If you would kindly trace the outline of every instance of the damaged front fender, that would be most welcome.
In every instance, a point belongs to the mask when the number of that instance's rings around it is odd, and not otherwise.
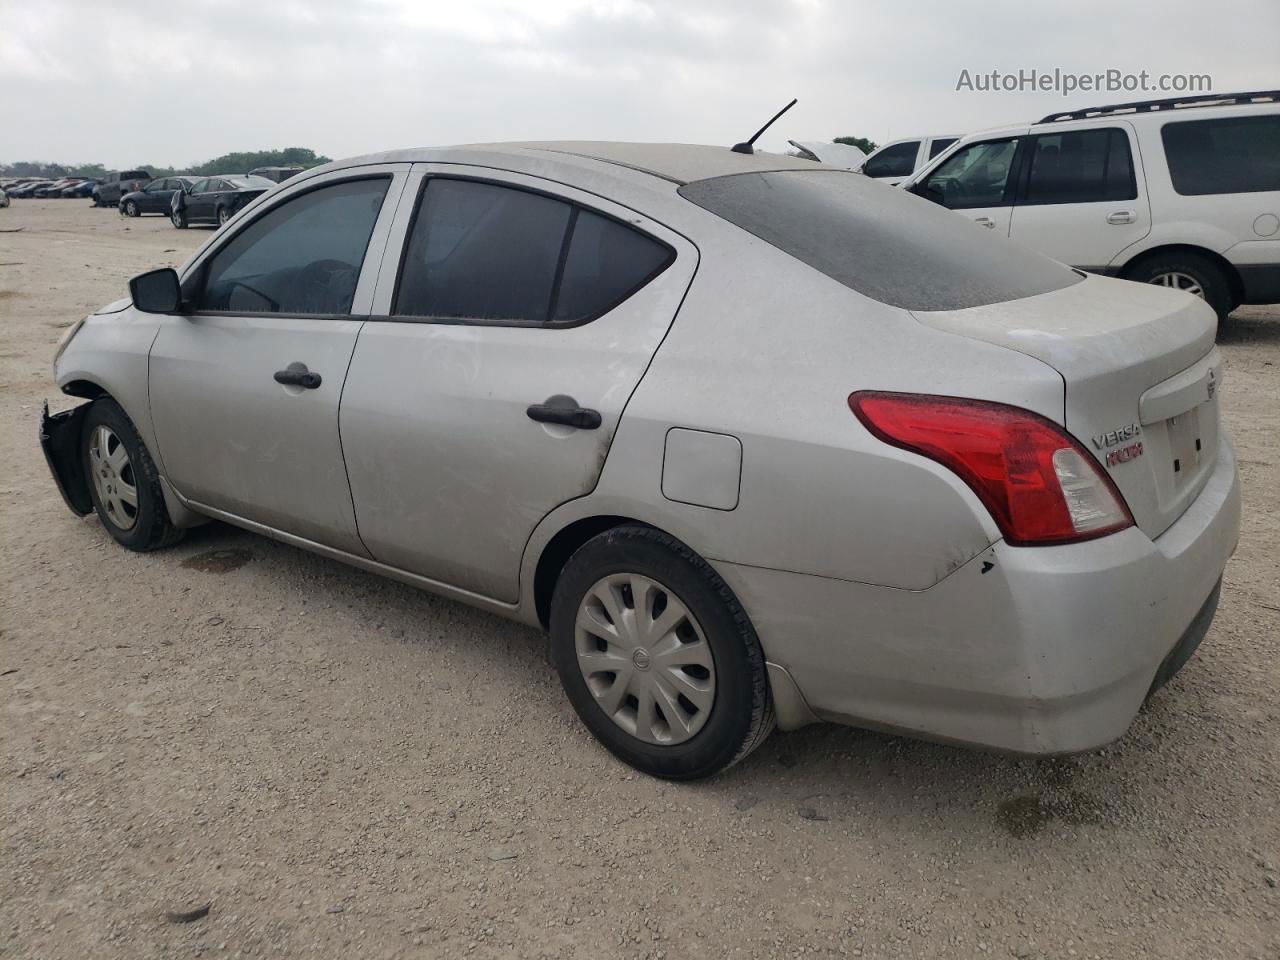
[[[47,400],[44,404],[39,432],[40,443],[49,467],[61,495],[70,509],[81,517],[93,511],[93,505],[86,478],[80,462],[80,439],[83,428],[83,420],[91,404],[83,404],[70,410],[50,416]]]

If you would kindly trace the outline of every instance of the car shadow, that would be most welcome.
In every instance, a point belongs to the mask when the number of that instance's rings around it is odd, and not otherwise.
[[[1043,833],[1048,843],[1058,842],[1064,829],[1139,827],[1148,808],[1162,801],[1158,785],[1213,751],[1187,702],[1186,676],[1202,668],[1195,660],[1145,707],[1126,736],[1106,749],[1072,757],[1040,759],[1020,758],[829,724],[773,735],[752,755],[719,776],[693,783],[666,783],[634,775],[587,736],[562,693],[542,632],[457,602],[217,522],[193,529],[174,552],[178,566],[219,575],[241,571],[286,586],[290,603],[303,603],[312,627],[338,596],[359,622],[369,624],[368,639],[399,638],[399,646],[380,648],[379,656],[404,658],[395,664],[396,674],[433,674],[446,668],[484,680],[466,687],[471,706],[534,700],[521,735],[559,739],[566,779],[641,780],[659,793],[672,791],[722,807],[725,817],[761,816],[807,830],[904,830],[952,844],[958,836],[1006,836],[1021,842]],[[476,743],[476,749],[502,755],[506,747]],[[565,728],[581,732],[579,737],[563,737]]]
[[[1273,344],[1280,343],[1280,308],[1269,306],[1243,308],[1233,313],[1220,325],[1217,342],[1225,345],[1244,344]]]

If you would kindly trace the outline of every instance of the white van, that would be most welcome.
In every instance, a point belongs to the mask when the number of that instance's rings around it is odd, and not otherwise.
[[[1204,298],[1223,319],[1238,305],[1280,302],[1280,90],[1137,102],[1049,115],[1036,124],[1012,126],[970,134],[902,184],[903,188],[967,215],[982,225],[1083,270],[1179,288]]]

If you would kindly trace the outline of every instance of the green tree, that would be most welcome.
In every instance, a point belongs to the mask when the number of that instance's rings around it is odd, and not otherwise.
[[[852,136],[838,136],[833,142],[853,146],[862,150],[865,154],[870,154],[876,150],[878,145],[873,141],[867,138]]]

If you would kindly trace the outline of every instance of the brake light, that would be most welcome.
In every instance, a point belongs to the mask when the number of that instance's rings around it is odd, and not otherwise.
[[[1029,411],[1000,403],[930,395],[861,391],[849,395],[850,409],[870,432],[884,442],[935,460],[958,475],[987,507],[1008,543],[1021,546],[1057,544],[1093,539],[1132,526],[1134,521],[1118,490],[1083,447],[1055,423]]]

